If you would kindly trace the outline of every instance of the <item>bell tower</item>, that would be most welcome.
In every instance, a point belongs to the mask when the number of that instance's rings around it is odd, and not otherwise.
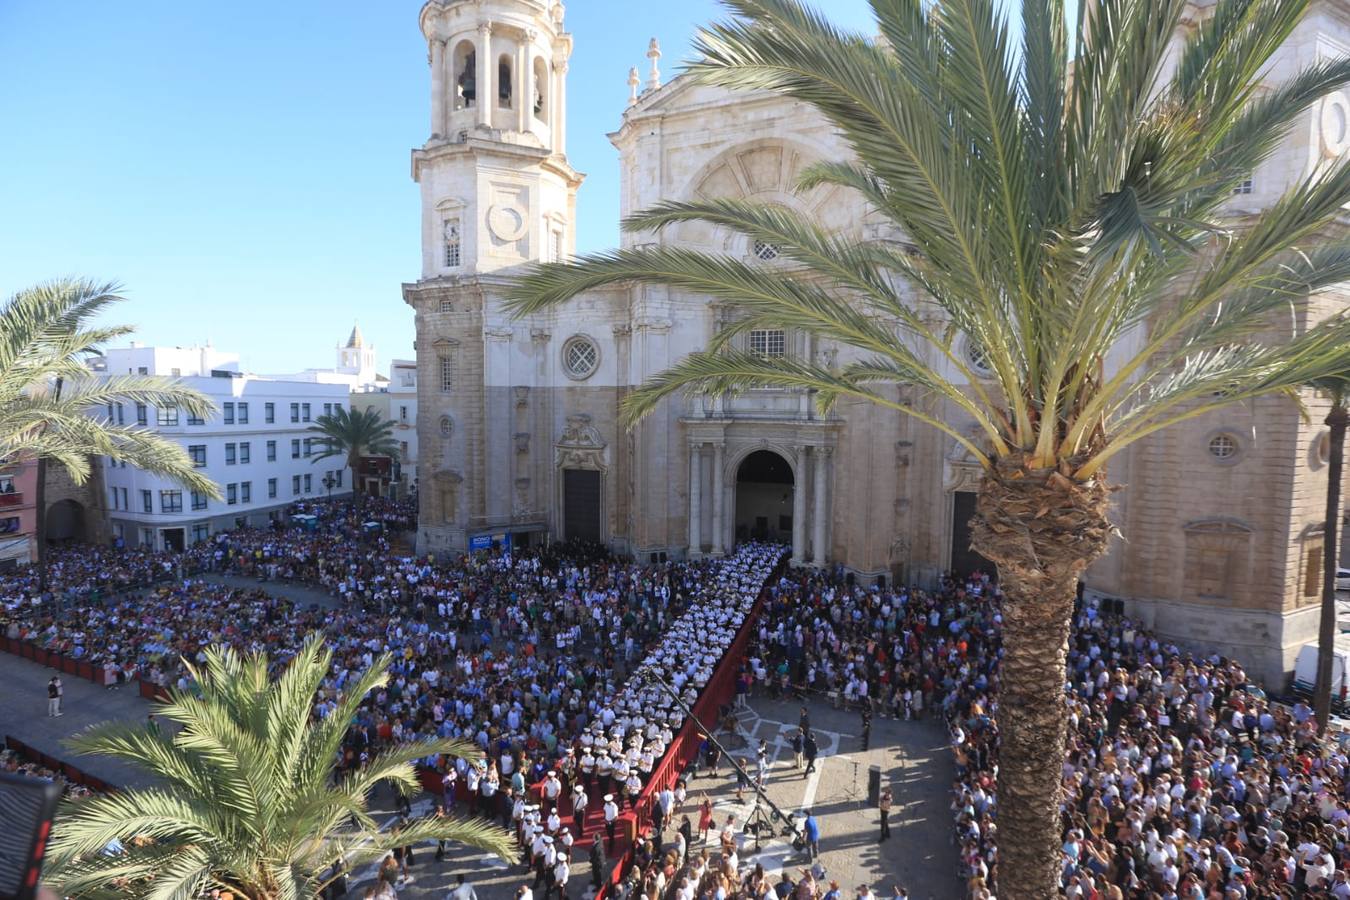
[[[412,174],[420,189],[422,250],[420,279],[402,286],[405,301],[415,309],[419,416],[419,553],[460,552],[486,535],[542,523],[551,485],[544,442],[528,438],[545,424],[529,394],[539,363],[552,349],[544,329],[512,320],[502,304],[506,278],[528,263],[567,258],[575,248],[576,193],[582,179],[566,159],[566,73],[573,40],[563,27],[564,7],[558,0],[427,0],[418,21],[427,44],[430,69],[430,119],[426,141],[412,152]]]
[[[556,0],[429,0],[421,11],[420,26],[428,45],[431,91],[429,137],[413,154],[413,178],[422,187],[423,280],[489,272],[525,262],[563,258],[574,244],[575,193],[582,177],[569,167],[565,153],[566,103],[565,80],[573,38],[563,30],[564,5]]]

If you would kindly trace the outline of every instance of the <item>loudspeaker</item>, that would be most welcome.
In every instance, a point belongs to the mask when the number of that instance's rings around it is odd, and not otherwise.
[[[868,775],[867,805],[874,808],[879,806],[880,795],[881,791],[881,771],[878,765],[869,766]]]

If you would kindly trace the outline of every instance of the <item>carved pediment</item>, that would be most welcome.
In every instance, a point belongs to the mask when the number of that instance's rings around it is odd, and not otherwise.
[[[574,414],[567,417],[563,433],[555,444],[555,465],[559,468],[572,468],[604,471],[608,468],[607,451],[607,444],[600,432],[592,423],[591,417],[586,414]]]

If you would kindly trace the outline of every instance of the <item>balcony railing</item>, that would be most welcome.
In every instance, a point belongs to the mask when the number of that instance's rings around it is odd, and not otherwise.
[[[17,492],[0,493],[0,508],[15,507],[24,505],[24,497],[23,492]]]

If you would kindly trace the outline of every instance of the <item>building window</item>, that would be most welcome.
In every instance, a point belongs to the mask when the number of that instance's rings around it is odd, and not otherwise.
[[[1303,596],[1307,598],[1317,597],[1320,593],[1323,581],[1322,574],[1324,547],[1319,544],[1309,547],[1305,560],[1305,567],[1303,581]]]
[[[275,403],[271,402],[267,402],[264,407],[265,423],[268,424],[275,424]]]
[[[453,375],[453,360],[448,356],[439,356],[439,363],[440,389],[441,393],[452,393],[454,380]]]
[[[183,508],[183,503],[182,492],[178,490],[162,490],[160,493],[160,502],[161,512],[166,513],[181,513]]]
[[[298,496],[301,490],[301,479],[300,475],[293,475],[292,481],[293,495]]]
[[[291,457],[298,460],[301,456],[301,448],[300,450],[301,443],[300,439],[292,439],[291,444]]]
[[[1253,178],[1249,176],[1237,183],[1233,190],[1233,195],[1250,195],[1253,191]]]
[[[142,508],[144,513],[153,513],[153,498],[152,491],[147,489],[141,489],[142,501]]]
[[[1240,449],[1237,440],[1233,435],[1226,433],[1221,433],[1212,437],[1208,444],[1209,453],[1216,459],[1222,461],[1231,461],[1236,457]]]
[[[136,413],[137,425],[144,427],[148,425],[148,409],[146,404],[142,403],[136,403]]]
[[[203,523],[192,526],[192,538],[194,543],[200,543],[209,539],[210,533],[210,529],[208,524]]]
[[[170,427],[179,425],[179,409],[171,407],[169,408],[157,408],[157,424],[162,427]]]
[[[137,373],[140,375],[148,375],[149,373],[148,367],[142,366],[137,368]]]
[[[454,106],[456,110],[473,107],[477,96],[476,85],[477,69],[476,54],[472,41],[461,41],[456,48],[454,54],[455,99]]]
[[[406,405],[401,405],[399,409],[400,409],[400,421],[406,423],[408,420],[408,409]]]
[[[304,488],[304,492],[307,494],[312,492],[312,474],[306,474],[303,476]]]
[[[330,416],[332,413],[332,403],[325,403],[323,407],[323,416]]]
[[[553,262],[559,262],[563,261],[564,255],[563,232],[560,230],[554,230],[551,234],[551,258]]]
[[[760,240],[756,240],[753,245],[752,251],[754,256],[761,261],[772,261],[778,258],[780,254],[778,247],[772,243]]]
[[[111,509],[116,510],[118,509],[118,496],[116,487],[109,488],[110,494],[110,505]]]
[[[408,456],[408,441],[400,441],[400,459],[407,462]]]
[[[444,267],[449,268],[458,268],[461,264],[461,220],[458,216],[445,219],[443,226],[444,254]]]
[[[237,462],[237,448],[235,443],[225,443],[225,461],[226,465],[235,465]]]
[[[201,468],[207,466],[207,461],[206,457],[207,449],[205,445],[191,445],[188,447],[189,455],[194,467]]]
[[[200,426],[205,424],[205,418],[201,416],[191,413],[189,413],[187,417],[187,425]]]
[[[154,532],[152,528],[140,528],[141,546],[153,549],[155,545]]]
[[[267,495],[269,499],[275,499],[277,496],[277,478],[269,478],[267,482],[268,487],[267,490]]]
[[[297,424],[300,420],[300,403],[290,403],[290,421]]]
[[[305,422],[311,422],[311,404],[307,403],[302,403],[302,420]]]
[[[241,502],[246,504],[251,502],[251,482],[241,482],[240,489]]]
[[[249,424],[249,411],[247,402],[239,402],[237,405],[237,420],[239,424]]]
[[[226,493],[227,505],[236,505],[238,501],[238,487],[237,483],[229,483],[226,487]]]
[[[121,426],[125,425],[124,418],[124,407],[122,403],[116,403],[116,420],[118,425]]]
[[[978,377],[987,377],[993,375],[993,368],[987,352],[979,342],[967,336],[964,341],[964,354],[966,362]]]
[[[251,450],[249,442],[241,442],[239,446],[239,460],[241,464],[249,464],[251,461]]]
[[[209,499],[206,493],[194,490],[191,493],[191,509],[195,511],[208,509]]]
[[[511,57],[505,53],[499,57],[498,66],[498,88],[497,95],[499,108],[510,109],[512,105],[512,70]]]
[[[589,338],[583,335],[577,335],[568,339],[564,344],[562,351],[562,360],[565,373],[571,378],[579,380],[588,378],[597,370],[599,359],[599,351],[597,345]]]
[[[785,332],[781,330],[764,330],[760,329],[749,331],[749,346],[750,352],[765,358],[783,358],[785,354]]]
[[[128,489],[124,487],[120,488],[121,500],[121,509],[125,510],[129,510],[129,500]]]
[[[223,424],[231,425],[235,423],[235,404],[232,402],[225,402],[223,405]]]
[[[270,440],[266,442],[266,457],[267,461],[272,462],[276,461],[277,457],[277,442],[274,440]]]
[[[335,470],[336,478],[336,487],[342,487],[343,485],[344,470],[340,469]]]
[[[440,313],[449,313],[453,311],[453,302],[451,298],[444,296],[440,298],[438,308]]]
[[[171,367],[170,373],[172,377],[181,377],[182,372],[180,367]]]

